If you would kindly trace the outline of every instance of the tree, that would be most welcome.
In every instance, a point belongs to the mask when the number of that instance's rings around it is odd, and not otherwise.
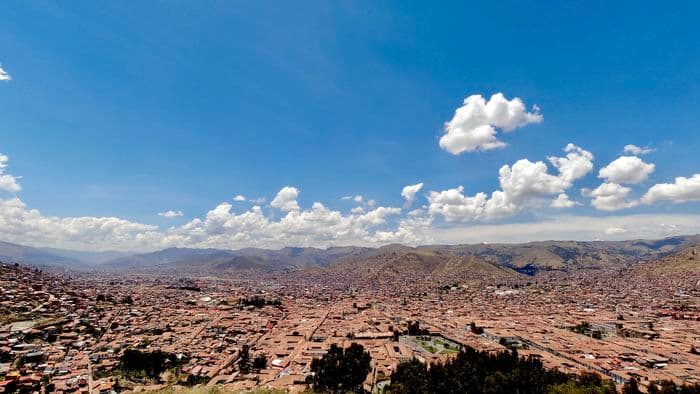
[[[363,346],[353,343],[348,349],[344,349],[333,343],[325,356],[319,359],[312,360],[311,367],[313,374],[311,382],[315,390],[323,392],[340,393],[361,391],[361,386],[371,369],[370,366],[371,357],[369,353],[364,350]]]
[[[482,394],[486,393],[503,394],[509,393],[531,394],[616,394],[614,385],[611,381],[603,380],[598,374],[568,375],[558,371],[546,369],[540,360],[530,357],[520,357],[516,351],[502,352],[495,354],[466,347],[455,357],[443,363],[436,363],[426,366],[415,360],[399,364],[396,371],[391,377],[391,383],[386,389],[389,394],[431,394],[436,393],[453,394]]]
[[[396,371],[391,376],[392,383],[387,391],[390,393],[417,394],[429,392],[429,380],[426,365],[415,359],[410,360],[410,361],[399,364]]]
[[[260,354],[261,355],[256,356],[253,361],[252,366],[253,369],[259,371],[267,367],[267,359],[264,355]]]
[[[139,377],[153,379],[157,379],[161,373],[170,368],[178,367],[183,361],[177,358],[175,354],[163,352],[159,350],[151,352],[144,352],[134,349],[127,349],[120,358],[119,369],[126,375],[133,377]]]
[[[626,383],[625,384],[622,389],[622,394],[641,394],[641,392],[638,386],[638,383],[636,379],[632,378]]]
[[[250,370],[251,364],[250,360],[249,347],[248,345],[243,345],[240,352],[239,357],[238,363],[239,369],[241,373],[248,373]]]

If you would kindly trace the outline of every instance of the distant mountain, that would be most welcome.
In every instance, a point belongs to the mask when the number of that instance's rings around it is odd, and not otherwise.
[[[74,269],[86,269],[93,265],[102,263],[115,258],[125,256],[125,253],[115,252],[92,252],[74,251],[50,248],[38,248],[5,242],[0,242],[0,261],[7,263],[17,263],[28,264],[38,266],[63,268]]]
[[[176,267],[193,263],[198,263],[224,258],[231,258],[235,256],[234,252],[225,250],[211,249],[177,248],[170,248],[148,253],[130,255],[111,260],[104,263],[100,268],[131,271],[132,270],[146,270],[150,271],[160,269],[176,268]]]
[[[666,257],[660,260],[634,267],[636,271],[645,274],[650,274],[654,275],[659,274],[671,274],[700,273],[700,246],[693,246],[682,251]]]
[[[355,247],[333,247],[328,249],[287,247],[279,250],[273,250],[250,248],[233,251],[229,250],[211,249],[171,248],[159,251],[122,257],[108,262],[101,268],[116,270],[137,271],[173,271],[193,273],[205,272],[218,273],[226,271],[259,269],[266,270],[273,270],[293,267],[301,269],[311,267],[324,267],[341,258],[360,256],[374,249],[369,248]]]
[[[631,264],[646,261],[653,261],[696,245],[700,245],[700,235],[671,237],[659,240],[603,241],[588,242],[568,241],[547,241],[518,244],[486,244],[443,246],[427,246],[426,249],[437,249],[460,255],[470,255],[478,257],[495,264],[524,272],[533,272],[539,270],[555,270],[585,268],[603,269],[608,268],[619,268]]]
[[[467,255],[459,255],[436,248],[413,248],[400,245],[391,245],[376,249],[362,256],[346,257],[332,264],[330,269],[366,277],[384,277],[403,276],[416,273],[426,275],[432,275],[444,277],[481,277],[502,278],[518,276],[513,270],[490,263],[478,257]]]
[[[468,271],[491,272],[498,275],[514,271],[531,275],[541,270],[600,269],[618,269],[642,262],[657,261],[692,247],[700,246],[700,235],[672,237],[658,240],[605,241],[588,242],[568,241],[548,241],[517,244],[478,244],[421,246],[416,248],[399,245],[389,245],[378,248],[356,247],[332,247],[328,249],[292,247],[275,250],[252,248],[237,250],[183,248],[170,248],[149,253],[129,254],[114,252],[81,252],[43,248],[36,248],[0,242],[0,261],[79,269],[91,269],[125,271],[185,273],[192,274],[219,274],[240,270],[277,270],[290,268],[301,269],[317,268],[334,270],[343,269],[352,272],[400,274],[408,271],[440,274],[461,273]]]

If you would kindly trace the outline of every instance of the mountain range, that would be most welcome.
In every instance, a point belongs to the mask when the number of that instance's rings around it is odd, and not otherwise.
[[[543,270],[595,269],[620,268],[634,264],[666,259],[700,245],[700,235],[670,237],[658,240],[601,241],[546,241],[517,244],[487,244],[437,245],[413,247],[395,244],[376,248],[348,246],[323,249],[307,247],[288,247],[277,250],[250,248],[235,250],[183,248],[170,248],[152,252],[132,254],[117,252],[88,252],[36,247],[0,242],[0,261],[63,269],[86,270],[199,274],[215,274],[247,270],[307,269],[316,267],[347,272],[361,272],[365,274],[400,274],[408,272],[420,272],[430,274],[452,274],[464,271],[488,272],[499,275],[515,272],[530,274]]]

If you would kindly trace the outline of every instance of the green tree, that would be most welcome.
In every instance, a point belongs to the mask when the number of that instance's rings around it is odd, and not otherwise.
[[[255,357],[252,364],[253,369],[259,371],[267,367],[267,358],[263,355],[262,354]]]
[[[238,363],[239,369],[241,373],[247,373],[250,371],[251,365],[249,350],[249,346],[246,344],[244,344],[240,351]]]
[[[622,394],[641,394],[641,392],[638,386],[638,384],[637,380],[633,378],[634,379],[630,379],[627,383],[626,382],[622,389]]]
[[[370,365],[371,357],[369,353],[360,345],[353,342],[348,349],[344,349],[333,343],[325,356],[319,359],[312,360],[311,367],[313,374],[311,380],[314,390],[334,393],[361,392],[363,383],[371,369]]]

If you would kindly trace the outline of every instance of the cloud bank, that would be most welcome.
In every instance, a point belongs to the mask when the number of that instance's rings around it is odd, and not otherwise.
[[[598,170],[598,177],[603,182],[595,188],[581,188],[582,201],[572,200],[572,190],[595,170],[594,153],[570,142],[563,149],[563,154],[549,156],[540,160],[524,158],[502,165],[494,175],[498,186],[492,191],[469,190],[460,184],[420,194],[425,186],[424,181],[401,188],[402,206],[381,205],[359,193],[340,198],[353,204],[344,210],[333,209],[317,201],[305,207],[299,203],[300,190],[292,185],[283,186],[267,205],[267,198],[248,199],[242,194],[235,195],[232,201],[251,203],[242,211],[234,209],[231,202],[221,202],[201,217],[185,219],[182,210],[169,209],[158,213],[161,218],[170,219],[182,217],[186,223],[164,229],[158,226],[114,217],[67,217],[49,216],[27,206],[17,195],[22,189],[18,177],[8,173],[8,157],[0,153],[0,240],[31,245],[87,250],[153,250],[169,247],[222,248],[235,249],[247,247],[278,248],[288,246],[378,245],[397,242],[412,245],[436,243],[495,242],[518,242],[542,239],[580,239],[652,238],[683,233],[700,233],[700,217],[696,215],[678,215],[640,214],[612,216],[610,212],[655,204],[700,201],[700,174],[677,178],[671,183],[660,183],[645,187],[657,166],[638,157],[652,150],[631,144],[624,147],[624,154]],[[519,98],[509,100],[499,93],[486,100],[481,95],[468,96],[447,125],[439,146],[451,153],[494,149],[506,145],[497,138],[499,132],[509,132],[529,124],[542,122],[542,117],[535,106],[529,113]],[[608,213],[593,216],[571,215],[572,211],[586,209],[584,202],[596,210]]]

